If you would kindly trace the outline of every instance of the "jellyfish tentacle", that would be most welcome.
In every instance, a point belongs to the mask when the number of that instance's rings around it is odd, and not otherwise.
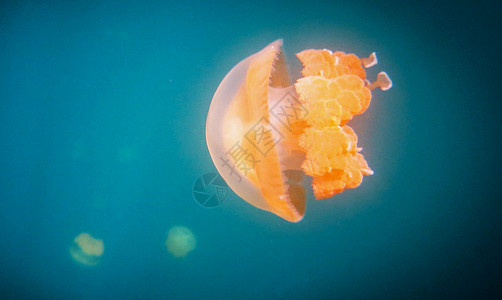
[[[377,57],[375,52],[373,52],[366,58],[361,58],[362,65],[367,69],[371,67],[376,65],[378,62]]]
[[[377,80],[372,83],[370,83],[369,88],[371,90],[373,90],[378,87],[379,88],[383,91],[385,91],[391,88],[392,86],[392,82],[390,78],[386,72],[381,72],[377,74]]]

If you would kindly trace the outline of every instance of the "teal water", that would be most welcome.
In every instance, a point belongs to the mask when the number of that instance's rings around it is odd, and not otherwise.
[[[501,298],[502,210],[500,116],[500,41],[502,6],[494,1],[355,1],[331,2],[306,1],[222,2],[213,3],[154,1],[1,1],[0,15],[0,299],[318,299]],[[295,225],[249,205],[231,192],[218,208],[203,208],[192,198],[192,185],[200,175],[216,171],[205,144],[205,119],[213,93],[227,72],[238,62],[278,38],[283,38],[286,54],[294,66],[294,54],[307,48],[326,48],[366,55],[376,50],[380,63],[369,72],[370,77],[384,69],[392,78],[395,86],[387,92],[376,91],[368,112],[353,121],[364,155],[376,175],[365,178],[363,184],[330,200],[314,201],[310,193],[305,219]],[[73,261],[69,251],[74,238],[84,231],[104,241],[105,250],[99,265],[91,269]],[[184,225],[194,232],[198,246],[183,259],[174,259],[164,244],[169,227]]]

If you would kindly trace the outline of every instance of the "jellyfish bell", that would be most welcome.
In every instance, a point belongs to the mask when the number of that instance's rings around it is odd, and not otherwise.
[[[284,135],[290,139],[294,137],[282,128],[278,121],[270,124],[269,100],[277,102],[289,93],[294,93],[294,88],[290,84],[281,50],[282,40],[277,40],[261,51],[245,59],[232,69],[223,80],[213,97],[207,118],[206,133],[207,144],[212,158],[219,172],[228,184],[240,197],[256,207],[273,212],[290,221],[299,221],[303,215],[305,208],[305,190],[298,180],[301,176],[298,172],[303,156],[301,152],[288,148],[290,142]],[[234,164],[237,160],[240,165],[238,169]],[[292,170],[287,173],[281,170]]]
[[[360,153],[361,148],[357,146],[357,137],[354,132],[346,123],[356,115],[363,113],[368,108],[371,98],[371,90],[377,87],[388,89],[392,84],[386,73],[382,72],[374,83],[367,81],[364,69],[375,65],[377,61],[375,52],[363,60],[352,54],[322,50],[306,50],[296,54],[304,68],[302,72],[303,77],[291,84],[282,49],[282,40],[276,40],[259,52],[250,56],[239,63],[228,73],[220,84],[211,102],[206,123],[206,140],[211,157],[221,175],[236,194],[249,203],[261,209],[269,211],[291,222],[298,222],[303,218],[305,211],[306,193],[302,183],[304,174],[312,177],[314,194],[317,199],[328,198],[348,188],[355,188],[362,182],[362,176],[373,173]]]
[[[169,253],[170,253],[175,257],[180,258],[184,257],[191,251],[195,249],[196,245],[196,240],[194,235],[191,230],[183,226],[174,226],[169,230],[167,239],[165,243],[167,247]]]
[[[88,266],[95,266],[99,264],[102,256],[104,253],[104,245],[102,240],[94,238],[90,234],[86,233],[81,233],[74,239],[72,244],[70,248],[70,253],[73,259],[77,262],[83,265]]]

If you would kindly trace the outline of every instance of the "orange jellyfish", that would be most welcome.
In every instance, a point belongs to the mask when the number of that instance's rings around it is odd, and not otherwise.
[[[385,91],[393,85],[385,72],[379,72],[376,81],[370,83],[366,78],[365,69],[375,65],[377,61],[375,53],[366,58],[359,58],[355,55],[325,50],[306,50],[296,54],[303,66],[302,77],[291,85],[282,49],[282,40],[276,40],[259,52],[248,57],[235,66],[221,82],[211,102],[206,122],[206,140],[211,157],[219,172],[235,193],[254,206],[273,213],[290,222],[299,222],[305,214],[306,194],[302,183],[304,174],[312,177],[312,187],[316,199],[328,198],[348,188],[356,188],[361,184],[363,176],[373,174],[357,145],[357,134],[346,124],[356,115],[362,114],[370,104],[372,90],[378,87]]]

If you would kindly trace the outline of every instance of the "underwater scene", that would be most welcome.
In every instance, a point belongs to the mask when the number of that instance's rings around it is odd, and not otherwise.
[[[0,299],[502,299],[502,183],[499,169],[502,165],[502,99],[500,95],[502,4],[496,1],[117,1],[11,1],[0,2]]]

